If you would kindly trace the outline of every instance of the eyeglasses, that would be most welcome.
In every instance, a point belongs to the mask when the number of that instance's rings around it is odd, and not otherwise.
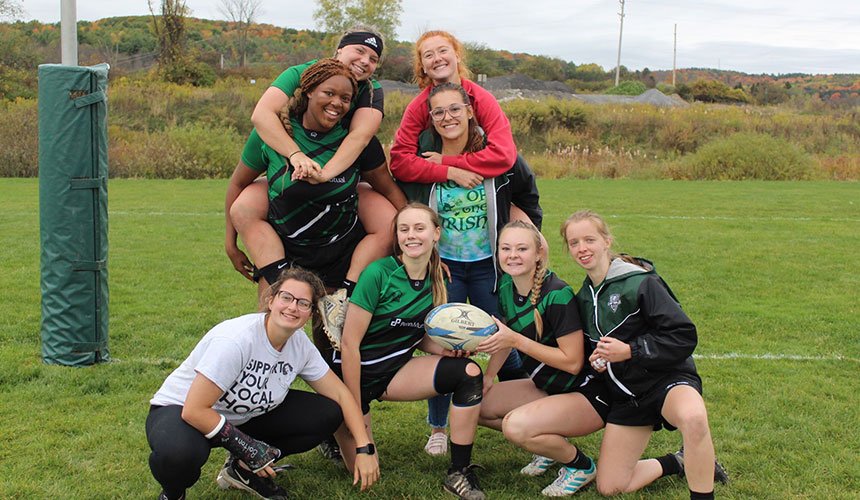
[[[464,109],[465,109],[471,106],[467,104],[454,103],[446,108],[438,107],[431,109],[429,113],[432,119],[437,122],[441,121],[444,119],[446,112],[453,118],[458,118],[462,113]]]
[[[299,311],[306,312],[310,311],[313,307],[313,303],[307,299],[298,299],[290,293],[286,291],[281,290],[276,293],[276,296],[288,306],[294,302],[292,301],[296,301],[297,307]]]

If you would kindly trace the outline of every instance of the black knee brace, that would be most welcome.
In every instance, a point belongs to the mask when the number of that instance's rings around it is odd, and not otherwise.
[[[455,406],[467,407],[479,404],[482,400],[483,386],[483,377],[479,366],[471,360],[463,358],[442,357],[437,365],[434,377],[434,389],[440,394],[453,393],[452,401]],[[467,373],[467,369],[470,364],[478,366],[478,374],[473,376]]]
[[[289,261],[285,259],[280,259],[261,268],[254,267],[253,278],[255,282],[258,282],[261,277],[265,279],[269,286],[277,281],[282,271],[289,267]]]

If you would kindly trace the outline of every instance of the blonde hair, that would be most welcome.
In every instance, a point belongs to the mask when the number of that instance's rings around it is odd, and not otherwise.
[[[441,263],[441,257],[435,244],[431,252],[430,260],[428,264],[428,276],[431,280],[431,290],[433,297],[433,307],[447,303],[447,289],[444,279],[444,274]],[[402,213],[409,209],[414,209],[423,211],[428,214],[431,222],[435,228],[440,228],[441,224],[436,212],[428,206],[422,203],[416,202],[410,202],[400,209],[394,217],[392,224],[394,255],[399,258],[404,253],[397,241],[397,225],[399,217]]]
[[[542,287],[548,271],[547,264],[541,257],[541,235],[538,229],[532,224],[522,221],[516,220],[505,224],[499,234],[499,238],[506,229],[526,229],[532,236],[538,258],[532,280],[532,286],[529,296],[529,300],[533,307],[534,322],[538,341],[542,338],[543,330],[543,324],[542,317],[538,310],[538,304]]]
[[[438,30],[425,31],[414,44],[413,67],[414,82],[422,89],[433,84],[432,79],[424,72],[420,49],[421,44],[428,38],[436,36],[441,36],[450,42],[455,53],[459,60],[458,67],[458,74],[461,80],[470,78],[471,74],[465,62],[462,44],[452,35],[446,31]]]
[[[593,223],[599,235],[607,240],[615,240],[607,224],[603,218],[595,212],[590,210],[580,210],[569,216],[562,224],[560,228],[560,234],[566,245],[567,241],[566,230],[570,224],[587,220]],[[627,254],[620,254],[616,253],[610,249],[608,252],[609,261],[619,258],[627,262],[636,264],[635,260]]]
[[[385,38],[377,28],[371,25],[357,24],[346,29],[342,35],[341,40],[347,35],[358,32],[367,32],[372,34],[379,39],[383,47],[385,47]],[[369,102],[373,102],[374,87],[371,81],[373,74],[371,73],[366,80],[368,84],[369,98]],[[383,58],[383,54],[380,54],[377,62],[377,66],[382,63]],[[335,54],[333,57],[337,58],[337,51],[339,48],[335,50]]]
[[[357,92],[357,82],[354,76],[344,64],[333,58],[324,58],[311,65],[302,73],[299,87],[295,90],[294,95],[279,112],[279,117],[288,135],[293,136],[292,124],[289,119],[294,118],[300,120],[302,115],[308,109],[308,95],[318,86],[333,76],[344,76],[351,82],[353,97]]]

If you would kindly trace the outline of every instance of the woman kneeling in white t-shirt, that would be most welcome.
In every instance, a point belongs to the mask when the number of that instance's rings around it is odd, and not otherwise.
[[[278,500],[287,498],[287,492],[273,480],[275,473],[272,464],[284,456],[309,450],[317,445],[344,421],[359,447],[353,464],[351,459],[346,465],[354,474],[354,485],[360,480],[363,491],[379,478],[379,467],[368,437],[360,408],[351,393],[336,375],[331,372],[319,353],[301,329],[310,317],[318,301],[325,293],[322,283],[312,272],[289,268],[272,287],[266,302],[267,312],[246,315],[222,322],[209,331],[180,366],[170,374],[150,402],[152,406],[146,422],[147,439],[151,449],[149,463],[153,475],[163,488],[158,500],[184,499],[186,489],[196,482],[212,448],[223,447],[229,451],[228,459],[218,477],[219,486],[248,490],[266,499]],[[297,375],[319,394],[289,389]]]

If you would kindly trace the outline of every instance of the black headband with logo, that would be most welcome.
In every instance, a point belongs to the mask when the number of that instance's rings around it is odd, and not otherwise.
[[[383,43],[381,39],[373,33],[367,32],[355,32],[344,35],[339,44],[338,49],[348,45],[353,45],[357,44],[366,46],[374,50],[381,58],[383,47]]]

